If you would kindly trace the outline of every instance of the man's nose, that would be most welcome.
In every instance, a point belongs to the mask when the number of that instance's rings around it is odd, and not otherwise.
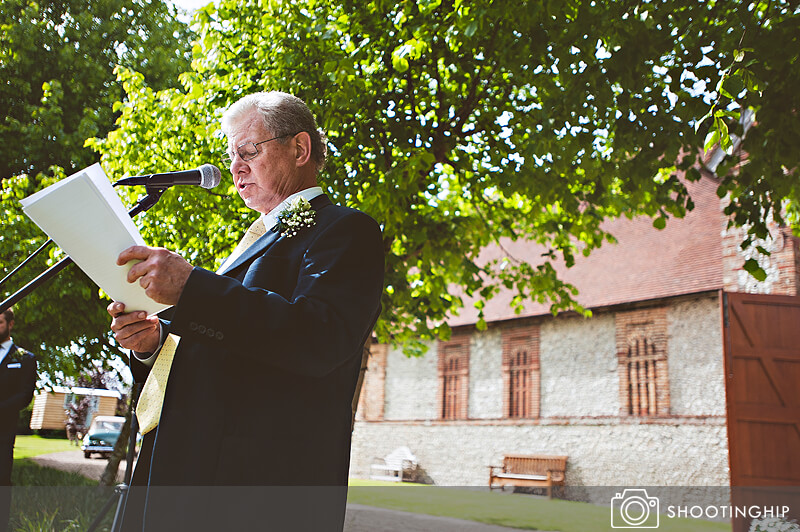
[[[242,169],[247,168],[247,161],[244,161],[238,153],[233,156],[230,165],[230,170],[233,175],[235,175]]]

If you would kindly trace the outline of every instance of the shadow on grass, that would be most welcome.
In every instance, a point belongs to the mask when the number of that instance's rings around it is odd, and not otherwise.
[[[40,466],[27,459],[14,460],[14,468],[12,473],[11,506],[9,526],[8,530],[13,532],[72,531],[85,531],[100,512],[101,508],[113,493],[113,488],[98,487],[97,482],[77,474]],[[112,526],[113,508],[97,530],[108,531]]]
[[[545,530],[567,532],[613,531],[609,518],[609,506],[540,497],[524,494],[489,492],[485,489],[453,488],[402,484],[389,486],[353,481],[349,489],[348,502],[370,506],[429,515],[455,518],[527,530]],[[112,495],[114,488],[99,488],[96,482],[74,473],[64,472],[40,466],[28,460],[15,460],[14,466],[10,530],[16,532],[85,531]],[[668,532],[713,532],[730,531],[730,524],[686,519],[663,519],[659,529]],[[113,506],[98,529],[104,531],[110,530],[114,512]]]

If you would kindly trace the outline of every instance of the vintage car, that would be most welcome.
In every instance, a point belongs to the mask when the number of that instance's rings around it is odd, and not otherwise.
[[[87,433],[84,437],[81,448],[84,453],[84,457],[88,459],[94,453],[99,454],[106,459],[111,454],[118,439],[126,418],[119,416],[95,416]]]

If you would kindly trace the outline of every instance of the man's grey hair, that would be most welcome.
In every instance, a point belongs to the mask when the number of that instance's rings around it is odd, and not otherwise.
[[[290,94],[278,91],[251,93],[233,104],[224,112],[221,122],[221,129],[226,136],[230,136],[234,127],[253,112],[257,112],[261,115],[266,130],[275,136],[284,136],[295,135],[301,132],[307,132],[311,138],[311,156],[314,161],[318,172],[324,167],[327,153],[326,138],[325,133],[318,129],[314,116],[304,102],[299,98]],[[280,139],[279,142],[286,142],[286,139]]]

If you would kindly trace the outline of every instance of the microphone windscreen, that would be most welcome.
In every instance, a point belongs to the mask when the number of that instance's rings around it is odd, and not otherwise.
[[[219,168],[210,164],[205,164],[199,167],[201,175],[201,181],[200,186],[207,189],[216,187],[221,182],[221,172]]]

